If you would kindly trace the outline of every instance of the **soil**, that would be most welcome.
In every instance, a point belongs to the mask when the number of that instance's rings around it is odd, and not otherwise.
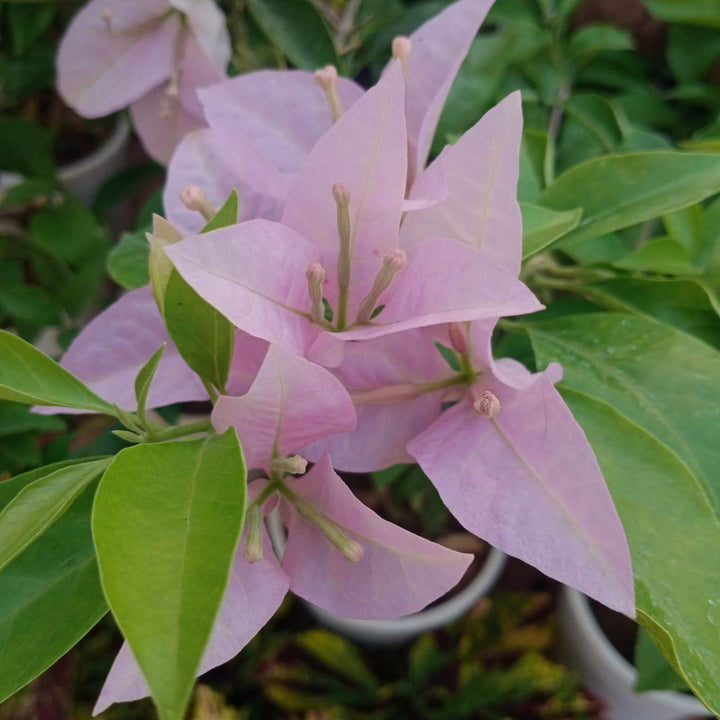
[[[81,117],[63,103],[54,92],[47,91],[33,95],[25,100],[18,109],[18,115],[37,122],[51,133],[53,142],[52,150],[56,166],[64,166],[88,156],[102,145],[113,133],[116,121],[111,117],[91,121]]]

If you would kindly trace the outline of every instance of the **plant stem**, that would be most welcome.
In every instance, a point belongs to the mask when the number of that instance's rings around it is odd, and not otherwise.
[[[213,430],[212,424],[209,419],[190,424],[181,426],[174,426],[161,431],[147,435],[147,442],[159,442],[200,433],[209,432]]]

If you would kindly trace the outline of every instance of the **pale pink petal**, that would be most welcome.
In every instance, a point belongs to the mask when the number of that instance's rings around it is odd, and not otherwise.
[[[319,441],[305,449],[301,454],[316,462],[326,450],[332,455],[334,466],[341,470],[353,472],[367,472],[379,470],[395,464],[413,461],[406,449],[407,443],[431,424],[440,414],[444,390],[425,392],[418,397],[390,404],[356,404],[357,425],[353,431]],[[415,385],[441,381],[452,375],[452,370],[435,347],[431,338],[425,330],[411,330],[360,343],[347,344],[343,364],[334,372],[351,394],[360,391],[409,384]]]
[[[293,230],[277,223],[263,220],[254,220],[189,238],[166,248],[166,252],[181,275],[204,299],[216,308],[238,328],[258,338],[277,343],[303,355],[319,332],[309,318],[310,303],[307,286],[306,271],[310,264],[319,260],[317,248]]]
[[[58,91],[66,102],[84,117],[99,117],[123,108],[163,82],[171,76],[176,38],[181,27],[179,15],[163,19],[163,15],[170,9],[169,0],[93,0],[77,14],[61,41],[57,59],[58,77]],[[104,13],[109,13],[112,34],[105,18]]]
[[[177,98],[168,97],[165,85],[161,85],[130,105],[132,122],[145,150],[150,157],[162,165],[167,165],[180,141],[190,132],[197,130],[203,126],[203,120],[188,112]]]
[[[244,220],[263,218],[274,220],[279,219],[288,187],[288,180],[278,171],[272,168],[266,159],[251,150],[243,156],[239,154],[238,146],[234,143],[227,146],[219,145],[215,134],[208,128],[187,135],[179,145],[171,159],[163,195],[163,203],[169,220],[186,234],[198,233],[206,222],[200,213],[186,209],[181,200],[181,191],[188,185],[197,185],[203,189],[211,205],[216,208],[221,207],[233,189],[238,189],[240,194],[240,218]]]
[[[336,287],[336,260],[339,246],[336,205],[332,192],[334,183],[343,183],[350,191],[350,205],[352,269],[349,309],[351,313],[369,288],[387,250],[396,246],[406,179],[406,133],[402,100],[403,82],[399,64],[392,65],[382,80],[351,107],[316,144],[291,187],[281,221],[309,238],[321,248],[330,287]]]
[[[403,200],[402,209],[403,213],[426,209],[434,206],[446,199],[448,192],[448,187],[442,164],[434,164],[432,173],[429,171],[422,173],[413,185],[411,189],[409,198]]]
[[[522,133],[522,109],[519,91],[510,95],[484,116],[453,145],[448,145],[417,182],[431,183],[436,174],[443,173],[448,186],[448,193],[446,199],[432,207],[414,213],[405,218],[401,233],[401,243],[406,247],[430,237],[453,237],[484,252],[516,275],[519,271],[522,252],[522,221],[517,196],[520,145]]]
[[[284,514],[288,522],[288,539],[283,558],[283,568],[291,577],[291,591],[326,610],[349,617],[372,619],[390,619],[419,611],[451,589],[462,578],[473,556],[452,551],[409,532],[383,519],[360,502],[333,470],[329,455],[325,455],[307,475],[291,482],[292,489],[315,506],[335,523],[347,537],[359,543],[365,552],[359,562],[349,562],[315,525],[300,516],[286,500]]]
[[[484,319],[535,312],[543,307],[526,286],[496,261],[458,241],[449,239],[434,239],[418,243],[408,250],[408,266],[399,273],[387,294],[386,306],[370,324],[333,335],[336,341],[368,339],[407,329],[452,322]]]
[[[219,433],[232,426],[236,427],[249,467],[267,469],[274,454],[282,456],[295,452],[304,446],[323,437],[352,429],[355,424],[355,415],[351,399],[342,385],[329,371],[279,347],[272,345],[268,351],[262,366],[248,393],[240,397],[221,396],[215,405],[212,416],[213,425]]]
[[[169,338],[150,287],[146,286],[127,293],[88,324],[75,339],[61,360],[61,365],[83,382],[102,398],[127,410],[134,410],[136,406],[134,382],[138,372],[163,342],[167,344],[149,392],[147,408],[158,407],[180,402],[206,400],[207,393],[200,380],[186,364]],[[38,408],[35,410],[46,414],[80,412],[61,408]]]
[[[161,85],[132,104],[131,109],[133,123],[148,154],[155,160],[164,165],[168,163],[176,147],[187,134],[204,126],[204,114],[197,95],[197,89],[219,82],[224,74],[209,59],[192,35],[186,33],[184,37],[182,58],[179,64],[179,86],[177,95],[170,95],[166,84]]]
[[[482,388],[492,391],[500,401],[500,411],[489,420],[480,417],[467,399],[450,408],[429,428],[410,443],[408,449],[437,488],[446,505],[463,526],[500,549],[535,566],[552,577],[573,586],[610,607],[632,616],[634,612],[633,579],[629,551],[624,533],[593,452],[584,435],[552,383],[554,373],[540,373],[518,391],[490,377],[482,379]],[[505,370],[522,383],[516,365]]]
[[[281,172],[292,174],[299,170],[317,141],[333,125],[325,92],[317,84],[312,73],[298,70],[285,71],[265,70],[241,75],[204,89],[200,94],[208,122],[221,143],[227,145],[240,143],[265,157]],[[337,91],[342,104],[347,111],[363,94],[363,90],[351,80],[337,77]],[[245,171],[241,164],[237,171]]]
[[[171,6],[184,13],[193,35],[205,54],[219,71],[224,72],[230,60],[232,49],[226,18],[214,0],[169,0]]]
[[[406,105],[410,162],[410,185],[415,176],[425,165],[441,111],[455,76],[483,20],[494,0],[460,0],[428,21],[411,35],[412,50],[407,62],[406,85]]]
[[[243,557],[246,539],[246,532],[240,541],[225,594],[197,674],[200,675],[234,658],[270,619],[282,602],[289,588],[290,580],[274,555],[269,537],[263,527],[263,560],[249,564]],[[122,646],[106,680],[92,714],[97,715],[114,703],[134,701],[151,695],[148,686],[127,642]]]
[[[226,385],[229,395],[240,395],[246,393],[254,381],[266,355],[269,346],[267,342],[237,330],[235,334],[234,351],[228,379]]]

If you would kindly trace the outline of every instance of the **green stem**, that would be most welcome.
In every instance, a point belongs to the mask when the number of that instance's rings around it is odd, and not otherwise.
[[[181,426],[174,426],[158,432],[147,435],[147,442],[159,442],[200,433],[209,432],[213,430],[212,424],[210,420],[205,420]]]

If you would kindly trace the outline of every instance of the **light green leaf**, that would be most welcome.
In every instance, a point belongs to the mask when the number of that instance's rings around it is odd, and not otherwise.
[[[148,393],[158,365],[166,347],[166,343],[163,343],[147,362],[139,371],[135,381],[135,391],[137,402],[137,415],[140,420],[144,422],[145,414],[145,409]]]
[[[307,0],[248,0],[247,6],[253,17],[266,35],[298,68],[313,71],[328,64],[338,65],[338,57],[325,22],[313,5]]]
[[[38,676],[76,644],[100,619],[107,611],[100,584],[90,526],[90,516],[93,494],[91,485],[64,515],[24,552],[0,572],[0,703]],[[19,476],[13,480],[0,483],[0,488],[26,477]]]
[[[173,270],[168,280],[163,304],[167,329],[180,354],[187,363],[200,377],[213,385],[223,392],[228,378],[234,347],[234,328],[230,322],[211,305],[204,300],[180,275],[177,271]]]
[[[720,0],[643,0],[652,15],[659,19],[670,22],[693,24],[703,26],[720,27]]]
[[[595,397],[563,389],[563,395],[574,415],[585,431],[599,461],[627,535],[633,562],[639,623],[649,630],[675,667],[679,669],[695,693],[715,713],[720,712],[720,654],[716,651],[720,621],[720,554],[714,551],[720,546],[720,525],[693,476],[682,462],[661,442]]]
[[[240,204],[239,194],[237,190],[233,189],[228,198],[212,219],[205,225],[201,232],[204,233],[223,228],[237,223],[239,218]]]
[[[88,388],[54,361],[20,338],[0,329],[0,399],[24,403],[74,408],[114,415],[112,406],[97,396]]]
[[[597,157],[570,169],[557,178],[540,196],[538,203],[561,212],[581,207],[584,215],[578,225],[562,243],[574,243],[642,222],[696,203],[720,191],[720,155],[666,151],[653,151]]]
[[[0,571],[6,566],[47,530],[49,526],[61,517],[90,483],[99,476],[110,462],[105,459],[92,462],[70,465],[39,478],[22,489],[5,507],[0,514]]]
[[[564,370],[563,384],[569,388],[603,400],[636,424],[649,432],[676,453],[700,482],[713,506],[720,509],[720,444],[717,440],[720,423],[720,353],[696,338],[661,323],[642,317],[618,314],[594,313],[526,324],[540,369],[554,361],[561,362]]]
[[[665,237],[659,237],[651,240],[636,250],[613,263],[615,267],[630,271],[642,271],[670,275],[683,275],[700,273],[698,269],[694,268],[686,249],[673,238]]]
[[[629,32],[613,25],[598,23],[585,25],[571,36],[568,48],[570,56],[576,60],[586,60],[603,51],[612,51],[633,50],[633,40]]]
[[[106,265],[108,273],[115,282],[125,289],[136,289],[145,285],[150,281],[148,265],[150,250],[150,246],[144,230],[132,232],[126,232],[122,234],[118,243],[109,252]]]
[[[98,489],[93,514],[93,529],[104,591],[116,621],[128,641],[148,683],[162,720],[182,720],[197,670],[223,596],[244,519],[246,496],[246,471],[243,454],[233,428],[221,436],[214,435],[200,440],[139,445],[121,451],[107,470]]]
[[[581,213],[580,209],[571,210],[566,212],[556,212],[539,206],[521,202],[521,207],[523,222],[523,259],[526,259],[547,248],[554,242],[572,230],[580,222]]]

